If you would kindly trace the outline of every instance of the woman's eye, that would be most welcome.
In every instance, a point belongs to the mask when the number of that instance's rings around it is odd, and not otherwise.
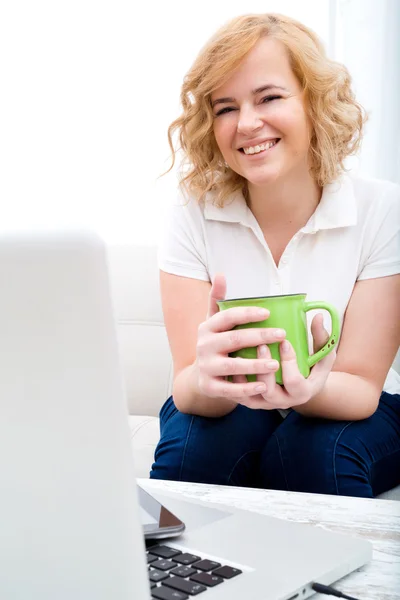
[[[265,97],[264,97],[261,102],[263,103],[267,103],[273,100],[279,99],[283,97],[279,95],[270,95]]]
[[[218,116],[232,111],[235,110],[233,107],[225,107],[217,112],[215,116]]]
[[[230,106],[220,109],[215,115],[216,117],[220,116],[220,115],[228,113],[238,109],[231,106]],[[283,98],[279,95],[270,95],[265,97],[261,100],[261,103],[268,103],[274,100]]]

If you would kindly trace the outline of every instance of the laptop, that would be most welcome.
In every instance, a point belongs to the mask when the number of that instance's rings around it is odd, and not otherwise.
[[[371,559],[370,543],[314,527],[245,512],[204,506],[172,496],[157,494],[157,499],[186,524],[183,533],[176,538],[145,543],[133,463],[130,436],[107,269],[105,245],[96,234],[81,230],[3,232],[0,236],[0,502],[1,527],[0,548],[0,599],[5,600],[100,600],[182,600],[200,594],[204,600],[293,600],[312,596],[311,582],[331,584]],[[185,567],[196,573],[185,576]],[[161,571],[161,581],[153,575]]]

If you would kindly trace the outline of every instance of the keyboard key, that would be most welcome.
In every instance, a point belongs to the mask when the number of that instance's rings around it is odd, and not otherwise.
[[[159,600],[186,600],[189,598],[187,594],[161,586],[151,590],[152,598]]]
[[[175,559],[177,563],[185,565],[189,565],[201,559],[199,558],[201,557],[187,553],[183,553],[178,556]]]
[[[185,578],[196,573],[196,569],[192,568],[188,566],[179,566],[168,572],[172,575],[174,575]]]
[[[195,569],[203,571],[211,571],[219,567],[221,567],[221,564],[217,562],[205,559],[197,562],[192,565]]]
[[[164,582],[162,588],[164,585],[166,586],[182,592],[186,593],[190,595],[196,595],[206,591],[207,588],[204,586],[194,582],[188,581],[179,577],[171,577]]]
[[[156,561],[151,563],[151,566],[155,568],[160,570],[165,571],[177,566],[177,563],[170,560],[164,559],[159,559]]]
[[[214,570],[213,571],[213,575],[216,575],[221,577],[225,579],[230,579],[242,573],[242,571],[238,569],[228,566],[223,566]]]
[[[155,587],[156,587],[156,583],[152,582],[151,583],[150,585],[151,589]]]
[[[147,564],[150,564],[156,560],[157,560],[158,557],[155,556],[151,554],[147,554]]]
[[[169,577],[169,574],[159,570],[155,569],[150,569],[149,572],[149,577],[150,581],[155,582],[163,581],[164,580]]]
[[[223,578],[216,575],[211,574],[204,572],[200,572],[202,573],[197,573],[190,577],[190,580],[202,584],[206,585],[208,587],[213,587],[223,582],[224,580]]]
[[[149,549],[151,554],[161,558],[168,559],[183,553],[181,551],[164,545],[153,547]]]

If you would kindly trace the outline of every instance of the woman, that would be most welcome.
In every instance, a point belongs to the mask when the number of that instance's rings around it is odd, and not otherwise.
[[[390,368],[400,343],[399,187],[391,183],[345,175],[343,161],[359,147],[364,123],[363,111],[354,98],[347,69],[328,59],[314,32],[285,16],[268,14],[238,17],[219,30],[203,49],[185,79],[181,95],[183,114],[170,126],[169,141],[177,130],[187,165],[182,177],[182,198],[173,209],[160,250],[161,292],[166,326],[174,364],[173,396],[166,401],[160,413],[161,436],[150,477],[159,478],[354,496],[372,497],[400,484],[400,377]],[[339,310],[342,326],[339,347],[316,365],[306,380],[298,371],[295,353],[282,330],[257,328],[231,332],[235,325],[267,318],[251,308],[234,308],[218,313],[217,299],[306,292],[308,300],[327,300]],[[311,327],[315,351],[324,344],[328,334],[321,314],[314,316]],[[271,360],[268,344],[279,341],[284,386],[275,384],[276,361]],[[230,358],[229,352],[248,346],[258,346],[257,360]],[[246,374],[257,373],[257,382],[247,382]]]

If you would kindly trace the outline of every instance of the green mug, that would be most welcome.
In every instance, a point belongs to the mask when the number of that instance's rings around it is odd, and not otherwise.
[[[220,311],[235,307],[246,307],[251,306],[265,308],[271,312],[269,318],[263,321],[250,323],[236,326],[235,329],[268,327],[284,329],[286,333],[286,339],[290,341],[296,353],[299,370],[306,379],[309,375],[311,367],[332,351],[338,341],[340,332],[340,322],[338,313],[332,305],[323,301],[305,302],[306,294],[285,295],[251,298],[242,298],[217,301]],[[325,309],[330,313],[332,324],[332,333],[327,342],[320,350],[313,354],[309,355],[306,312],[315,309]],[[231,356],[252,359],[257,358],[257,347],[249,347],[231,353]],[[268,344],[273,359],[280,363],[279,342]],[[282,385],[282,371],[280,366],[276,374],[276,382]],[[256,375],[247,375],[248,381],[256,381]]]

